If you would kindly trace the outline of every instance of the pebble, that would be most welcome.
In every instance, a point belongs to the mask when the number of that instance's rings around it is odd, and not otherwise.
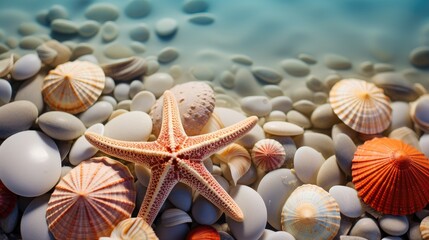
[[[77,138],[83,134],[86,129],[84,125],[80,119],[73,115],[65,112],[59,111],[49,111],[51,112],[46,112],[40,115],[37,122],[41,130],[49,136],[55,139],[62,140],[72,140]]]
[[[285,95],[284,94],[283,91],[278,85],[264,85],[263,88],[264,93],[269,97],[272,98]]]
[[[147,141],[152,131],[152,121],[148,114],[143,112],[137,111],[124,113],[114,118],[105,125],[105,129],[104,136],[119,140],[130,141]]]
[[[114,40],[118,37],[119,33],[119,29],[118,25],[114,22],[110,21],[107,21],[102,25],[100,30],[103,41],[108,42],[110,42]]]
[[[51,26],[50,26],[52,31],[63,34],[75,34],[78,32],[79,28],[79,26],[74,22],[70,20],[64,19],[54,19],[56,20],[52,21]]]
[[[176,207],[186,212],[187,212],[191,209],[192,201],[192,193],[193,189],[187,185],[183,183],[180,182],[174,186],[172,190],[168,196],[168,200]]]
[[[151,92],[155,95],[156,98],[159,98],[166,90],[171,89],[174,85],[174,79],[169,75],[170,74],[158,72],[160,73],[156,73],[149,76],[144,79],[144,83],[145,89]]]
[[[409,57],[410,58],[410,62],[416,67],[421,68],[425,68],[429,67],[429,47],[425,46],[421,46],[423,47],[418,47],[412,50]]]
[[[233,55],[232,57],[231,55],[231,60],[236,63],[249,66],[253,64],[253,61],[249,56],[245,55]]]
[[[205,0],[186,0],[183,6],[183,11],[186,13],[190,14],[195,13],[206,12],[209,6],[208,2]]]
[[[202,25],[207,25],[212,24],[215,20],[214,16],[212,14],[204,13],[198,13],[194,14],[188,18],[188,21],[195,24]]]
[[[7,58],[0,60],[0,78],[3,77],[7,76],[12,69],[13,67],[14,62],[14,58],[12,54],[9,58]],[[0,54],[1,52],[1,42],[0,44]]]
[[[102,92],[104,94],[108,94],[112,93],[115,88],[116,85],[114,81],[111,77],[105,77],[105,84],[104,88]]]
[[[310,69],[306,63],[300,60],[296,59],[287,59],[285,60],[284,60],[280,63],[283,69],[289,74],[293,76],[300,77],[308,75],[310,73]]]
[[[307,88],[314,92],[318,92],[327,91],[327,87],[324,82],[319,79],[318,77],[311,75],[307,78],[307,79],[305,83]]]
[[[327,101],[328,99],[328,94],[324,92],[316,92],[315,94],[314,92],[313,98],[314,96],[313,100],[314,104],[319,105],[329,102]]]
[[[27,130],[32,126],[36,119],[38,115],[38,111],[35,105],[28,101],[14,101],[4,105],[0,107],[0,138],[4,139],[14,134],[22,131]]]
[[[142,23],[143,24],[140,24],[131,29],[129,35],[132,40],[140,42],[144,42],[148,40],[150,36],[150,33],[149,28],[146,24]]]
[[[277,110],[286,113],[292,109],[292,100],[287,96],[277,96],[279,97],[274,97],[270,99],[271,104],[272,106],[272,110]]]
[[[126,45],[125,45],[118,43],[113,43],[104,48],[103,52],[106,57],[113,59],[119,59],[131,57],[135,54],[134,53],[132,49]]]
[[[346,178],[344,173],[343,173],[338,165],[337,161],[335,156],[331,156],[325,161],[319,170],[317,177],[317,185],[321,187],[327,191],[333,186],[338,185],[344,185],[346,182]]]
[[[123,100],[118,103],[116,107],[116,109],[122,109],[128,111],[130,111],[130,108],[132,101],[128,99],[124,100]]]
[[[251,72],[251,71],[245,68],[239,68],[236,73],[235,76],[235,80],[234,84],[235,86],[233,90],[240,96],[264,95],[263,94],[263,92],[260,86],[260,84]]]
[[[156,226],[154,230],[156,235],[159,239],[178,240],[182,240],[186,238],[186,234],[190,231],[188,222],[192,222],[192,220],[187,213],[179,209],[175,208],[171,208],[166,210],[161,214],[161,218],[160,223]]]
[[[21,236],[24,239],[53,240],[55,239],[49,231],[48,226],[46,220],[46,211],[48,207],[48,204],[50,197],[49,193],[35,198],[34,198],[26,208],[22,216],[20,227]]]
[[[374,64],[372,62],[368,61],[365,61],[359,64],[359,68],[360,72],[365,73],[363,74],[368,74],[368,75],[373,73],[374,69]]]
[[[292,91],[289,96],[290,96],[294,103],[303,100],[312,101],[313,99],[314,94],[311,90],[306,87],[297,87],[293,89],[292,90]]]
[[[107,120],[113,111],[113,108],[111,104],[105,101],[98,101],[84,112],[83,112],[78,116],[79,118],[85,126],[85,127],[89,127],[97,123],[102,123]]]
[[[250,97],[245,97],[240,100],[241,108],[246,114],[250,116],[254,115],[260,117],[266,116],[272,111],[272,107],[271,103],[267,97],[263,96],[248,96]]]
[[[294,160],[294,168],[296,172],[297,177],[304,183],[312,184],[316,184],[317,180],[317,176],[318,172],[325,160],[321,153],[310,147],[302,146],[297,149],[295,153]]]
[[[410,114],[410,104],[406,102],[398,101],[396,101],[391,103],[392,113],[391,119],[392,119],[390,127],[389,127],[391,130],[396,129],[401,127],[405,127],[412,128],[413,124],[409,112]]]
[[[146,17],[151,11],[151,6],[149,1],[145,0],[133,0],[127,4],[124,11],[127,17],[137,19]]]
[[[389,138],[401,140],[403,142],[411,146],[412,146],[418,150],[421,151],[418,137],[415,131],[407,127],[400,127],[402,128],[398,128],[390,132],[388,136]]]
[[[270,113],[266,118],[267,123],[268,122],[271,121],[286,121],[286,114],[280,111],[275,110],[271,112]]]
[[[335,154],[338,164],[341,169],[347,176],[351,176],[351,173],[352,161],[354,157],[354,154],[357,148],[352,139],[347,135],[343,133],[340,133],[334,137],[334,142]]]
[[[264,233],[259,240],[295,240],[295,237],[289,233],[284,231],[280,231],[274,232],[270,230],[266,229],[265,229]]]
[[[140,42],[132,41],[134,42],[131,42],[130,46],[133,51],[137,54],[140,54],[146,52],[146,48],[145,44],[144,44]],[[146,75],[149,71],[149,66],[148,66],[148,71],[147,69]],[[151,61],[148,61],[148,64],[149,65]]]
[[[211,81],[213,80],[215,76],[213,70],[213,69],[208,66],[199,64],[199,65],[192,67],[191,66],[190,72],[195,79],[202,81]]]
[[[420,148],[425,155],[425,156],[429,158],[429,133],[426,133],[422,135],[419,140],[419,144]]]
[[[155,27],[155,31],[159,37],[170,37],[176,33],[178,29],[178,24],[176,20],[171,18],[164,18],[156,22]]]
[[[100,29],[100,24],[97,22],[92,20],[88,20],[84,22],[79,26],[78,31],[79,35],[83,37],[92,37],[96,35]]]
[[[135,97],[138,93],[144,90],[144,86],[141,80],[135,80],[130,83],[129,97],[131,98],[131,99]]]
[[[124,100],[128,100],[129,98],[130,85],[126,83],[120,83],[116,85],[113,91],[113,95],[115,99],[119,102]]]
[[[160,69],[160,65],[158,61],[155,59],[149,59],[147,62],[147,69],[145,73],[145,76],[147,76],[151,75],[155,73]],[[169,71],[169,74],[174,78],[176,77],[173,74],[174,71]]]
[[[408,231],[409,227],[409,223],[407,217],[408,216],[388,215],[384,215],[378,220],[381,229],[388,234],[394,236],[400,236],[404,234]]]
[[[360,202],[360,199],[356,190],[352,188],[344,186],[338,185],[329,189],[329,194],[335,199],[339,206],[340,210],[341,213],[346,216],[352,218],[356,218],[360,216],[363,212],[363,210],[362,206]]]
[[[0,107],[10,102],[12,95],[12,88],[10,84],[7,80],[3,79],[0,79]]]
[[[42,93],[42,88],[45,75],[44,74],[40,74],[35,77],[26,81],[24,81],[22,85],[21,84],[19,88],[16,95],[15,96],[14,101],[24,100],[32,102],[37,108],[38,112],[42,112],[44,107],[44,103]]]
[[[251,68],[253,69],[251,70],[253,74],[257,79],[261,80],[266,83],[276,84],[280,82],[282,79],[282,77],[280,73],[279,74],[276,70],[269,68],[260,66],[256,66]]]
[[[156,98],[154,94],[152,92],[148,91],[140,91],[132,100],[132,102],[130,108],[131,111],[140,111],[144,112],[149,113],[151,108],[155,103],[156,102]]]
[[[329,54],[324,57],[324,62],[327,67],[334,70],[346,70],[351,68],[352,66],[350,60],[342,56],[334,54]]]
[[[43,44],[43,40],[41,38],[34,36],[26,36],[22,38],[19,43],[19,47],[22,49],[30,50],[34,50],[38,47]]]
[[[37,54],[27,54],[16,61],[12,69],[11,74],[13,79],[16,80],[24,80],[36,75],[39,71],[41,68],[42,63]]]
[[[16,227],[21,217],[20,214],[19,204],[16,204],[11,213],[7,214],[9,215],[3,218],[0,218],[0,232],[1,230],[5,233],[11,233]],[[5,240],[8,239],[6,236]],[[3,235],[0,235],[1,236],[3,237]],[[18,200],[20,199],[19,197]]]
[[[89,44],[85,43],[81,43],[77,45],[73,50],[71,59],[75,59],[80,57],[84,55],[88,55],[93,53],[94,52],[94,48]]]
[[[375,75],[371,78],[375,85],[383,89],[385,94],[393,101],[407,101],[407,102],[416,100],[419,96],[414,87],[412,83],[407,80],[402,74],[394,72],[385,72],[383,73],[379,73]]]
[[[119,17],[119,10],[116,6],[112,4],[102,3],[98,3],[92,5],[86,9],[85,13],[85,17],[89,19],[94,20],[99,22],[114,21]]]
[[[166,47],[159,52],[158,57],[157,59],[159,63],[163,63],[165,64],[169,63],[173,61],[179,57],[179,52],[176,48],[170,47]]]
[[[336,115],[333,111],[330,104],[328,103],[317,106],[312,113],[310,119],[312,124],[314,128],[325,129],[333,128],[332,127],[332,126],[340,121]]]
[[[375,63],[373,66],[374,72],[376,73],[389,72],[393,72],[395,70],[393,66],[391,64],[381,63]]]
[[[286,115],[287,122],[289,122],[297,125],[305,129],[311,128],[312,126],[311,122],[310,121],[306,116],[299,112],[295,110],[290,110]]]
[[[64,6],[55,4],[49,9],[47,15],[47,19],[51,22],[57,19],[67,19],[69,16],[68,12]]]
[[[380,230],[377,225],[377,224],[373,219],[366,217],[359,219],[355,224],[351,230],[349,235],[354,236],[365,237],[363,238],[374,240],[380,240],[381,238],[381,234]]]
[[[249,187],[244,185],[238,185],[230,190],[230,194],[233,199],[240,208],[245,215],[244,220],[240,222],[235,221],[227,216],[226,220],[233,236],[237,239],[257,239],[263,234],[267,220],[267,210],[264,202],[260,195],[256,191]]]
[[[308,146],[313,148],[321,153],[324,157],[326,159],[335,154],[333,140],[327,135],[320,133],[307,131],[304,134],[296,136],[294,139],[295,142],[298,147],[304,146]]]
[[[0,43],[0,54],[5,53],[9,51],[9,47],[2,43]]]
[[[308,54],[302,53],[298,55],[298,58],[302,61],[308,64],[316,64],[317,62],[316,58],[313,56]]]
[[[18,195],[28,197],[33,197],[41,195],[47,192],[56,185],[60,177],[61,171],[61,158],[57,146],[53,140],[41,132],[29,130],[20,132],[9,137],[0,146],[0,154],[2,157],[0,160],[0,174],[2,177],[2,181],[7,188]]]
[[[301,127],[295,124],[287,122],[275,121],[270,121],[272,122],[268,122],[263,125],[263,130],[267,133],[278,136],[293,136],[300,135],[304,133],[304,129]]]

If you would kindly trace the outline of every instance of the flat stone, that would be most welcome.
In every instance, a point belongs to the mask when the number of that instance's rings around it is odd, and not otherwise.
[[[202,12],[207,11],[207,10],[209,6],[208,2],[205,0],[186,0],[183,6],[183,11],[186,13],[190,14],[194,13],[198,13]]]
[[[198,14],[194,14],[190,17],[188,19],[189,22],[200,25],[207,25],[212,24],[215,20],[214,16],[210,14],[206,13],[196,13]]]
[[[131,111],[140,111],[144,112],[149,113],[151,108],[155,103],[156,102],[156,98],[154,94],[152,92],[148,91],[142,91],[138,93],[133,97],[132,102],[130,108]]]
[[[249,66],[253,64],[253,61],[250,57],[246,55],[233,55],[232,57],[231,55],[231,60],[236,63],[242,64],[243,65],[247,65]]]
[[[240,100],[241,105],[241,109],[247,114],[250,116],[253,115],[260,117],[268,115],[272,110],[272,106],[271,103],[267,97],[263,96],[247,96],[249,97],[245,97]]]
[[[324,62],[327,67],[334,70],[346,70],[351,68],[352,66],[350,60],[342,56],[334,54],[327,54],[324,58]]]
[[[305,146],[309,146],[322,153],[322,154],[325,158],[329,158],[331,156],[335,154],[333,140],[327,135],[320,133],[307,131],[303,134],[294,137],[295,142],[298,147]]]
[[[151,5],[149,1],[145,0],[133,0],[127,4],[124,11],[125,11],[126,16],[127,16],[130,18],[137,19],[146,17],[151,11]]]
[[[29,78],[37,74],[41,68],[41,61],[38,56],[37,54],[27,54],[16,61],[12,69],[11,74],[13,79],[16,80],[24,80]]]
[[[167,90],[172,88],[174,85],[174,79],[168,74],[159,72],[146,77],[144,81],[145,89],[151,92],[158,98]]]
[[[40,115],[37,122],[40,128],[45,133],[49,136],[55,139],[62,140],[72,140],[77,138],[81,136],[85,132],[86,128],[80,119],[73,115],[65,112],[57,111],[50,111]]]
[[[354,189],[349,187],[338,185],[329,189],[329,194],[335,199],[339,206],[340,210],[341,213],[346,216],[352,218],[356,218],[360,216],[363,212],[363,209],[359,199],[357,191]]]
[[[301,127],[297,125],[291,123],[278,121],[270,121],[272,122],[268,122],[263,125],[263,128],[265,132],[273,135],[282,136],[293,136],[300,135],[304,133],[304,129]]]
[[[12,97],[12,87],[9,82],[9,81],[2,79],[0,79],[0,106],[4,105],[10,102],[10,101]]]
[[[90,20],[83,22],[79,27],[78,32],[80,36],[85,37],[92,37],[96,35],[100,29],[100,25],[98,22],[91,20]]]
[[[297,149],[295,153],[294,160],[294,168],[296,172],[297,177],[304,183],[312,184],[316,184],[317,180],[317,175],[319,170],[325,161],[325,159],[321,153],[310,147],[302,146]]]
[[[162,49],[158,55],[158,62],[161,63],[165,63],[163,64],[169,63],[173,61],[179,57],[179,53],[177,49],[172,47],[168,47],[163,49]]]
[[[336,185],[344,185],[346,182],[346,177],[339,167],[335,156],[331,156],[325,161],[319,170],[318,174],[317,175],[317,185],[323,188],[324,190],[329,191],[330,188]]]
[[[152,131],[152,121],[149,115],[146,113],[137,111],[130,112],[124,113],[114,118],[108,122],[105,126],[105,130],[104,134],[105,136],[119,140],[130,141],[147,141]]]
[[[130,38],[135,41],[144,42],[148,40],[150,36],[150,32],[148,26],[145,24],[140,24],[130,30]]]
[[[133,50],[129,47],[125,45],[118,43],[113,43],[109,45],[103,50],[104,55],[109,58],[114,59],[120,59],[125,58],[132,57],[134,54]]]
[[[102,3],[92,4],[89,8],[86,9],[85,13],[85,17],[99,22],[114,21],[119,17],[119,10],[116,6],[112,4]]]
[[[35,105],[28,101],[15,101],[4,105],[0,107],[0,138],[4,139],[16,133],[27,130],[33,125],[38,115],[38,111]]]
[[[105,42],[109,42],[114,40],[115,39],[116,39],[119,34],[119,29],[118,25],[114,22],[110,21],[108,21],[104,23],[101,28],[101,34],[102,38]]]
[[[278,72],[273,69],[265,67],[257,66],[253,67],[252,68],[252,72],[256,78],[263,81],[264,82],[268,83],[275,84],[279,83],[282,79],[282,76]]]
[[[43,40],[38,37],[34,36],[27,36],[25,37],[24,37],[20,40],[19,45],[20,48],[28,50],[33,50],[35,49],[42,44],[43,44]]]
[[[85,127],[89,127],[93,125],[98,123],[102,123],[107,120],[113,111],[113,108],[111,104],[105,101],[98,101],[93,105],[86,110],[86,111],[79,114],[79,118],[85,126]]]
[[[421,68],[425,68],[429,67],[429,47],[423,46],[421,47],[415,48],[410,54],[409,59],[410,57],[410,62],[416,67]]]
[[[23,82],[20,86],[15,96],[14,101],[23,100],[29,101],[33,103],[37,108],[40,113],[43,111],[44,105],[43,97],[42,93],[42,89],[45,76],[44,74],[38,74],[37,76],[27,80]]]
[[[35,33],[39,30],[39,26],[36,23],[32,22],[23,22],[25,23],[21,23],[18,28],[18,33],[22,35],[23,36],[27,36]]]
[[[341,169],[347,176],[351,176],[351,171],[352,161],[354,157],[354,154],[357,148],[352,139],[347,135],[343,133],[338,133],[334,138],[334,142],[335,154],[338,164]]]
[[[289,97],[285,96],[280,96],[272,98],[271,97],[270,101],[272,105],[272,110],[278,110],[283,112],[286,113],[292,109],[292,101]]]
[[[244,68],[239,68],[235,75],[234,87],[234,91],[241,96],[263,95],[263,92],[258,81],[254,76],[248,69]]]
[[[388,215],[384,215],[378,220],[381,229],[388,234],[392,235],[393,236],[400,236],[404,234],[408,231],[409,227],[409,222],[406,216]]]
[[[291,110],[287,112],[286,117],[287,121],[291,123],[295,124],[305,129],[307,129],[311,127],[312,125],[308,117],[301,113],[295,110]]]
[[[304,62],[308,64],[316,64],[317,62],[316,58],[313,56],[308,54],[302,53],[298,55],[298,59],[299,59]]]
[[[365,217],[358,220],[353,227],[348,235],[362,237],[368,239],[372,239],[377,240],[381,239],[381,233],[379,227],[378,227],[376,222],[372,219],[367,217]]]
[[[293,76],[300,77],[308,75],[310,73],[310,69],[306,63],[300,60],[296,59],[287,59],[285,60],[284,60],[280,63],[283,69],[289,74]]]
[[[78,32],[79,26],[74,22],[70,20],[64,19],[55,19],[51,24],[51,30],[58,33],[65,34],[75,34]]]
[[[282,88],[277,85],[271,84],[269,85],[265,85],[262,87],[264,92],[268,97],[272,98],[282,96],[284,95]]]
[[[170,37],[176,33],[178,29],[178,24],[176,20],[171,18],[165,18],[158,21],[155,26],[155,31],[159,37]]]
[[[332,127],[332,126],[340,121],[336,115],[333,111],[330,104],[328,103],[327,103],[317,106],[316,109],[312,112],[311,117],[311,122],[314,128],[327,129]]]

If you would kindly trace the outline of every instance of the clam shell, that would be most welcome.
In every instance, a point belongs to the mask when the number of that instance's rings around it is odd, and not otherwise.
[[[422,239],[426,239],[425,240],[429,239],[429,216],[427,217],[426,217],[421,221],[420,225],[419,229],[420,228],[421,235]]]
[[[0,181],[0,218],[4,218],[8,216],[11,213],[17,202],[17,195],[16,195],[12,192]]]
[[[158,240],[158,238],[153,230],[149,224],[145,222],[142,218],[138,217],[136,218],[130,218],[123,220],[116,225],[112,232],[110,236],[111,239],[132,240],[139,240],[143,239],[148,240]]]
[[[212,161],[223,163],[228,165],[231,177],[235,186],[240,178],[245,175],[250,168],[251,164],[251,158],[249,152],[245,148],[238,144],[233,143],[229,145],[215,154]]]
[[[84,111],[90,107],[98,98],[101,94],[105,84],[105,77],[101,68],[93,63],[80,61],[74,61],[59,65],[46,76],[43,85],[42,92],[44,97],[44,101],[48,104],[50,108],[67,112],[73,114]]]
[[[286,155],[285,150],[282,144],[275,140],[271,139],[262,139],[255,143],[251,153],[253,163],[257,166],[256,167],[264,171],[271,171],[278,168],[282,166],[286,159]]]
[[[220,235],[216,229],[210,226],[206,225],[201,225],[194,228],[187,234],[186,239],[187,240],[203,240],[201,239],[208,240],[219,240],[221,239]]]
[[[116,80],[124,80],[122,81],[132,80],[144,74],[147,70],[148,65],[146,60],[142,58],[138,57],[131,57],[127,58],[111,63],[103,65],[102,64],[102,68],[106,75]]]
[[[352,163],[352,172],[353,182],[360,198],[367,204],[376,210],[385,214],[400,215],[411,214],[425,207],[429,200],[429,161],[424,154],[413,147],[397,139],[383,138],[375,138],[366,142],[357,148]]]
[[[104,236],[109,236],[114,227],[121,221],[130,217],[135,205],[134,202],[136,195],[133,182],[133,178],[130,172],[123,164],[106,157],[94,158],[82,162],[68,173],[57,185],[49,201],[46,213],[46,217],[48,225],[50,231],[56,239],[97,239]]]
[[[316,185],[307,184],[299,187],[293,191],[283,207],[281,216],[282,230],[292,234],[297,240],[302,239],[333,239],[339,230],[341,218],[338,204],[330,194]]]
[[[8,75],[12,69],[14,64],[14,57],[12,53],[8,58],[0,60],[0,78]]]
[[[391,122],[391,113],[392,111],[389,98],[384,94],[382,89],[376,87],[373,83],[369,83],[365,81],[356,79],[345,79],[336,83],[332,88],[329,94],[329,101],[334,112],[343,122],[355,131],[366,134],[372,134],[379,133],[388,128]]]
[[[55,40],[50,40],[40,45],[36,50],[38,55],[42,62],[51,66],[51,67],[55,67],[59,65],[67,62],[70,60],[72,53],[70,49],[66,46]]]

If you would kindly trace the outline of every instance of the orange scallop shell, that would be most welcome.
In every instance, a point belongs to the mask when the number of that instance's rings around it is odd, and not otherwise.
[[[357,148],[352,163],[352,172],[353,182],[360,198],[367,204],[376,210],[385,214],[400,215],[411,214],[425,207],[429,202],[429,159],[422,153],[413,147],[399,140],[387,138],[375,138],[366,142]]]
[[[207,240],[221,240],[220,235],[216,229],[210,226],[206,225],[201,225],[194,228],[187,234],[186,239],[187,240],[198,240],[202,239]]]
[[[12,192],[0,181],[0,218],[4,218],[6,217],[11,213],[17,202],[17,195]]]
[[[384,94],[382,89],[377,87],[372,83],[367,82],[363,80],[353,79],[344,79],[335,84],[330,91],[329,96],[329,101],[334,112],[347,126],[360,133],[369,134],[379,133],[387,129],[391,122],[391,114],[392,110],[390,104],[390,99]]]
[[[56,239],[97,239],[104,236],[109,236],[116,225],[123,220],[130,217],[136,203],[134,203],[136,195],[133,182],[133,177],[130,172],[123,164],[106,157],[94,158],[84,161],[73,169],[66,175],[62,179],[57,185],[49,200],[46,215],[48,227],[50,231]]]
[[[44,97],[44,101],[54,110],[59,110],[74,114],[84,111],[90,107],[98,98],[101,94],[105,84],[105,76],[101,67],[92,63],[83,61],[76,61],[72,62],[69,62],[59,65],[46,76],[43,85],[42,92]]]

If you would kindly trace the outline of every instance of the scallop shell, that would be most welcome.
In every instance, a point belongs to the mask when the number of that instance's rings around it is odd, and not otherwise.
[[[429,216],[426,217],[421,221],[419,229],[420,229],[422,239],[426,240],[429,239]]]
[[[221,239],[220,235],[216,229],[210,226],[206,225],[201,225],[194,228],[187,234],[186,239],[187,240],[202,240],[200,239],[209,240],[219,240]]]
[[[42,62],[51,66],[51,67],[55,67],[59,65],[67,62],[70,60],[72,53],[70,49],[66,46],[55,40],[50,40],[40,45],[36,50],[38,55]]]
[[[253,163],[257,166],[256,167],[264,171],[271,171],[278,168],[282,166],[286,159],[286,155],[285,150],[282,144],[275,140],[271,139],[262,139],[255,143],[251,153]]]
[[[101,94],[105,84],[105,77],[101,68],[93,63],[80,61],[74,61],[59,65],[46,76],[43,85],[42,92],[44,97],[44,101],[48,104],[50,108],[63,111],[74,114],[84,111],[90,107],[98,98]]]
[[[329,94],[329,101],[334,112],[343,122],[355,131],[366,134],[372,134],[379,133],[388,128],[391,122],[391,113],[392,111],[389,98],[382,92],[384,91],[373,84],[362,80],[354,79],[345,79],[336,83],[332,88]]]
[[[130,172],[123,164],[106,157],[94,158],[84,161],[68,173],[57,185],[48,203],[48,207],[46,213],[47,224],[50,231],[56,239],[97,239],[104,236],[109,236],[114,227],[121,221],[130,217],[135,205],[134,203],[136,195],[133,182],[133,178]]]
[[[297,240],[302,239],[333,239],[339,230],[341,218],[340,213],[339,206],[333,197],[327,192],[318,186],[309,184],[305,184],[295,189],[287,200],[284,206],[283,206],[281,218],[282,230],[292,234]]]
[[[400,215],[411,214],[419,210],[424,208],[429,201],[429,159],[422,153],[413,147],[397,139],[383,138],[375,138],[358,147],[355,153],[352,163],[352,180],[360,198],[367,204],[376,210],[385,214]]]
[[[238,180],[250,169],[251,165],[251,157],[249,153],[245,148],[238,144],[233,143],[216,153],[212,160],[215,162],[219,162],[228,165],[232,182],[236,185]]]
[[[147,62],[145,59],[138,57],[131,57],[129,58],[123,59],[116,62],[111,63],[103,65],[101,65],[106,75],[116,80],[124,80],[122,81],[132,80],[142,75],[146,72],[148,67]]]
[[[12,53],[8,58],[0,60],[0,78],[8,75],[12,69],[14,64],[14,57]]]
[[[4,218],[8,216],[11,213],[17,202],[17,195],[16,195],[12,192],[0,181],[0,218]]]
[[[149,224],[145,222],[142,218],[138,217],[136,218],[129,218],[122,221],[116,225],[112,232],[110,236],[111,239],[132,240],[142,240],[140,239],[149,240],[158,240],[158,238],[153,230]]]

